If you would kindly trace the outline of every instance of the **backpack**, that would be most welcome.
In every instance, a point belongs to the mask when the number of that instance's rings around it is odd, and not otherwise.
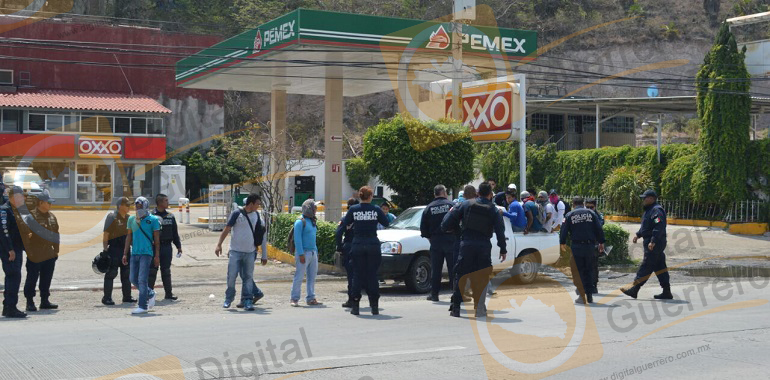
[[[560,201],[565,205],[565,210],[564,215],[569,214],[567,213],[571,212],[572,208],[570,204],[571,203],[569,203],[565,201],[560,197]]]
[[[294,255],[296,251],[296,248],[294,238],[294,234],[295,230],[294,225],[293,223],[292,226],[289,231],[287,239],[287,247],[290,254]],[[303,228],[304,230],[305,221],[304,217],[302,218],[303,224]]]
[[[261,220],[259,212],[256,212],[257,215],[256,228],[255,228],[244,209],[240,207],[240,212],[246,219],[253,234],[255,248],[259,249],[260,243],[264,240],[265,229]]]

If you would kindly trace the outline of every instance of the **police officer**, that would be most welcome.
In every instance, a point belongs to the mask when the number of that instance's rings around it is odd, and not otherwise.
[[[152,266],[148,280],[149,286],[153,290],[157,277],[158,268],[160,269],[162,282],[164,287],[165,295],[164,299],[173,301],[179,299],[173,293],[172,289],[171,272],[171,265],[173,254],[172,242],[177,249],[177,256],[181,257],[182,252],[181,241],[179,236],[177,223],[173,214],[167,211],[169,205],[169,201],[166,195],[161,193],[156,196],[156,207],[153,213],[159,219],[161,224],[160,241],[160,268]]]
[[[606,254],[603,252],[599,252],[598,247],[595,252],[598,258],[594,261],[593,279],[594,281],[592,290],[594,295],[598,293],[599,263],[599,258],[603,257]],[[596,199],[590,198],[585,201],[585,207],[590,210],[595,212],[599,220],[601,226],[603,227],[605,222],[603,213],[602,213],[596,209],[597,202]]]
[[[58,305],[51,303],[49,299],[50,295],[50,287],[59,251],[60,239],[58,222],[54,214],[50,211],[51,205],[54,201],[47,192],[37,195],[37,207],[29,214],[24,216],[25,223],[29,231],[28,235],[29,243],[26,247],[28,259],[26,265],[27,274],[24,289],[24,294],[27,300],[26,310],[31,312],[38,311],[34,300],[38,279],[41,300],[40,309],[57,309]]]
[[[21,275],[23,260],[23,251],[24,247],[16,217],[17,212],[15,208],[22,207],[26,209],[22,187],[14,186],[9,190],[9,200],[0,207],[0,223],[2,223],[2,233],[0,233],[0,258],[2,261],[2,268],[5,274],[4,285],[4,296],[2,316],[9,318],[25,318],[27,314],[17,309],[19,288],[21,283]]]
[[[453,259],[454,263],[453,267],[449,269],[452,277],[452,281],[450,284],[451,291],[454,292],[455,281],[459,281],[458,285],[462,291],[462,302],[469,302],[473,299],[466,294],[467,278],[459,278],[456,273],[457,271],[457,264],[459,260],[460,250],[461,246],[462,228],[459,228],[454,231],[455,241],[454,252]],[[461,202],[455,202],[453,207],[459,207],[464,202],[468,200],[472,200],[477,198],[476,188],[471,185],[465,185],[463,195],[465,199]],[[451,301],[449,311],[452,311]]]
[[[497,243],[500,248],[500,260],[504,262],[507,252],[504,225],[501,212],[492,201],[493,194],[491,184],[484,182],[479,187],[478,198],[464,202],[458,207],[454,208],[447,214],[442,222],[442,231],[449,232],[462,229],[460,254],[456,266],[454,293],[452,297],[451,316],[460,317],[460,305],[462,301],[462,294],[459,285],[461,277],[469,276],[473,295],[474,306],[476,310],[476,317],[486,317],[485,290],[492,272],[491,253],[492,246],[490,240],[494,233],[497,237]]]
[[[661,294],[654,295],[654,299],[673,299],[670,287],[670,280],[665,258],[665,250],[667,243],[666,227],[667,227],[666,213],[662,206],[657,202],[658,196],[654,190],[647,190],[640,196],[643,200],[644,210],[641,227],[632,240],[635,245],[639,238],[643,239],[644,257],[635,279],[633,287],[628,289],[620,288],[623,293],[635,299],[640,289],[646,282],[650,275],[654,272],[663,290]]]
[[[597,258],[594,252],[597,242],[600,253],[604,251],[604,234],[597,215],[584,207],[584,199],[576,196],[573,200],[573,210],[566,215],[560,231],[560,243],[563,250],[567,249],[566,242],[569,234],[572,242],[572,253],[571,262],[573,282],[577,289],[579,296],[574,302],[580,304],[593,303],[592,294],[594,262]]]
[[[128,214],[130,209],[131,203],[127,197],[120,197],[116,203],[116,210],[106,216],[104,227],[103,242],[103,248],[110,260],[110,265],[108,270],[105,274],[104,283],[104,294],[102,300],[102,304],[109,306],[116,305],[112,299],[113,283],[120,271],[120,277],[123,303],[133,303],[138,301],[131,296],[131,284],[129,280],[130,269],[128,265],[123,265],[122,261],[128,229],[127,230]]]
[[[381,224],[385,227],[389,227],[389,220],[381,209],[371,204],[373,192],[370,187],[364,186],[359,191],[360,204],[354,206],[349,209],[340,228],[345,229],[352,224],[355,232],[352,242],[352,257],[354,269],[354,274],[352,295],[351,314],[358,315],[361,296],[361,288],[365,287],[373,315],[378,315],[379,285],[377,274],[381,260],[381,245],[377,235],[377,223]]]
[[[420,229],[422,237],[429,239],[430,243],[431,273],[431,293],[426,299],[435,302],[439,301],[438,295],[441,287],[442,271],[445,259],[448,268],[450,284],[453,284],[454,251],[455,243],[455,234],[441,231],[441,224],[445,216],[454,205],[448,198],[446,187],[443,185],[437,185],[434,189],[434,194],[435,198],[424,210],[422,215]]]
[[[344,228],[342,228],[344,217],[339,224],[335,236],[335,240],[337,248],[336,250],[341,253],[341,260],[343,265],[346,270],[346,274],[348,285],[347,289],[348,299],[342,306],[345,308],[352,308],[353,300],[352,292],[353,288],[354,270],[351,252],[352,248],[352,243],[354,235],[353,225],[351,224]],[[347,202],[348,210],[359,203],[359,200],[351,197]]]

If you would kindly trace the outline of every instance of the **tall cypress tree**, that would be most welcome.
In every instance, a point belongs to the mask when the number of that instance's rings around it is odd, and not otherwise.
[[[745,166],[747,147],[749,143],[751,98],[749,94],[750,86],[750,77],[745,64],[745,48],[739,52],[736,41],[727,24],[723,23],[716,37],[715,44],[706,56],[696,79],[698,115],[702,123],[702,130],[699,141],[700,151],[700,160],[692,178],[694,199],[704,202],[719,202],[745,199],[747,192],[747,171]]]

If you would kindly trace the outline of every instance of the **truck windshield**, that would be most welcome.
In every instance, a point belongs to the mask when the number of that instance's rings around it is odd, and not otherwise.
[[[419,230],[421,221],[422,209],[414,208],[410,208],[399,215],[397,219],[392,223],[389,228],[394,229],[400,229]]]

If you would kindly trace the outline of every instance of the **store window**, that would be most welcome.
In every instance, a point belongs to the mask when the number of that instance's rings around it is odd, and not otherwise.
[[[80,116],[76,115],[68,115],[64,117],[64,131],[67,132],[79,132],[80,130]]]
[[[32,166],[33,171],[40,177],[44,188],[48,190],[51,197],[55,199],[68,199],[70,196],[70,168],[69,163],[51,163],[43,162],[41,163],[35,162]]]
[[[147,132],[147,120],[142,118],[132,118],[131,121],[131,133],[134,134],[146,134]]]
[[[113,127],[114,123],[114,117],[97,116],[98,122],[98,132],[101,133],[110,134],[114,133]]]
[[[46,115],[46,124],[45,130],[50,131],[63,130],[64,122],[64,117],[61,115]]]
[[[81,122],[81,132],[86,133],[96,133],[98,124],[97,117],[93,115],[83,115]]]
[[[131,132],[131,119],[127,117],[116,117],[115,120],[115,133],[120,134],[130,134]]]
[[[77,202],[82,203],[108,203],[112,201],[113,194],[112,175],[112,164],[106,164],[90,163],[82,164],[80,163],[76,165],[77,176],[76,180]]]
[[[0,129],[4,132],[19,132],[20,130],[19,126],[20,126],[22,118],[22,111],[18,110],[10,110],[4,109],[0,114],[1,121],[0,122]]]
[[[163,126],[162,119],[156,118],[150,118],[152,119],[147,119],[147,133],[149,134],[162,135],[163,133]]]

